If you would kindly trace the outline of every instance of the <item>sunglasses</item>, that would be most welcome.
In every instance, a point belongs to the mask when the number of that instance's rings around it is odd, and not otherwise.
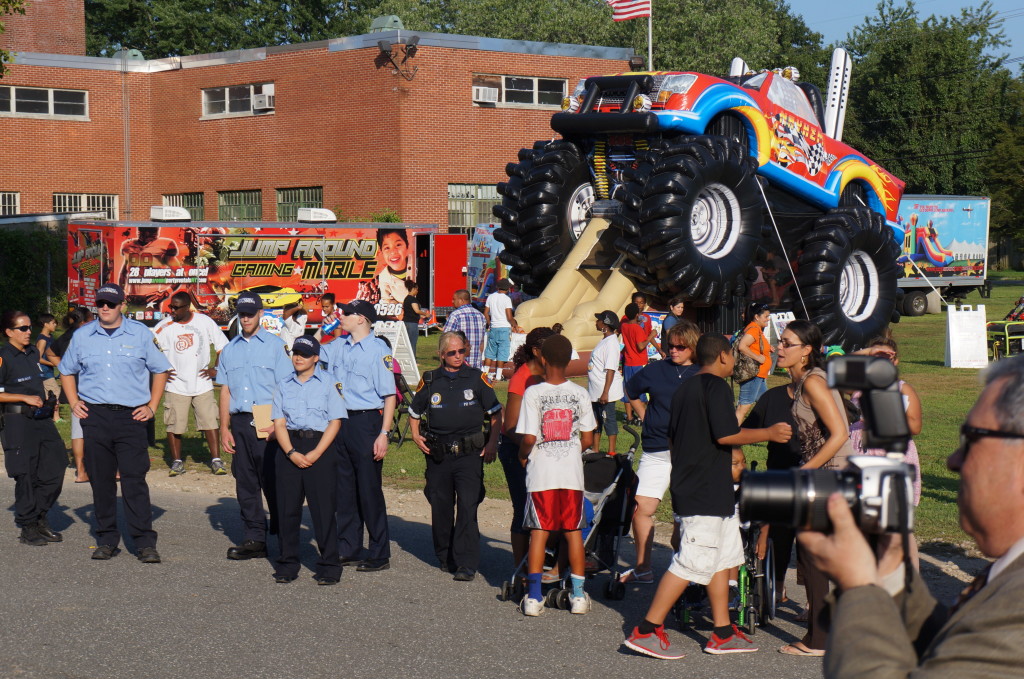
[[[251,312],[238,312],[238,316],[241,318],[252,318],[256,316],[258,314]]]
[[[97,302],[97,308],[108,308],[113,309],[118,307],[122,303],[118,302],[116,303],[104,300]]]
[[[675,349],[673,350],[681,351],[689,349],[688,345],[682,344],[666,344],[669,350]]]
[[[878,351],[878,352],[871,353],[872,357],[883,358],[890,361],[894,361],[897,357],[896,353],[890,352]]]
[[[25,325],[21,326],[17,326],[10,329],[12,330],[24,332],[30,332],[31,330],[31,326],[29,325]]]
[[[445,352],[444,356],[448,359],[457,355],[466,355],[469,349],[463,348],[456,350],[452,350]]]
[[[1024,434],[976,427],[970,425],[962,424],[960,430],[960,446],[965,456],[970,446],[977,442],[982,438],[988,437],[1006,439],[1024,439]]]
[[[779,344],[785,348],[791,348],[795,347],[806,346],[805,344],[801,343],[791,343],[787,340],[781,340]]]

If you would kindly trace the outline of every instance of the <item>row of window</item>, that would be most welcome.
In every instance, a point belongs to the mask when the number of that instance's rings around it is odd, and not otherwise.
[[[493,206],[501,202],[494,185],[464,184],[448,184],[448,215],[449,229],[471,231],[477,224],[494,222],[491,211]],[[262,219],[262,192],[258,190],[218,192],[217,219],[221,221],[258,221]],[[53,193],[53,212],[103,212],[107,219],[115,220],[119,218],[119,203],[117,194]],[[283,222],[296,221],[298,208],[307,207],[316,208],[323,207],[323,187],[277,188],[277,220]],[[163,205],[183,207],[188,211],[193,221],[206,220],[204,192],[192,192],[163,195]],[[0,191],[0,216],[18,214],[20,210],[20,192]]]
[[[563,79],[477,74],[471,79],[474,103],[497,105],[501,104],[558,107],[566,94],[567,81]],[[9,86],[0,86],[0,114],[33,117],[45,116],[56,117],[88,118],[88,91],[78,90]],[[219,118],[261,115],[273,113],[276,106],[275,87],[273,82],[260,83],[202,89],[202,113],[204,118]]]

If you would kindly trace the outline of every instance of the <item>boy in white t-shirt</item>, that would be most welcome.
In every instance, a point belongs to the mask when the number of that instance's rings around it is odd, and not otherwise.
[[[619,370],[620,356],[619,338],[617,332],[619,325],[618,317],[610,309],[596,314],[596,328],[603,336],[592,352],[588,366],[588,389],[597,426],[595,432],[593,447],[596,453],[599,449],[602,430],[607,434],[609,443],[608,455],[614,455],[618,430],[616,414],[616,403],[623,397],[623,377]]]
[[[227,471],[219,456],[219,429],[218,406],[214,397],[212,379],[214,371],[211,367],[211,345],[217,355],[229,341],[214,321],[207,316],[191,311],[191,298],[186,292],[177,292],[170,298],[170,314],[164,318],[152,329],[157,344],[172,366],[173,371],[165,389],[164,406],[164,420],[172,462],[169,475],[174,476],[186,473],[182,458],[182,436],[187,430],[189,410],[194,409],[197,428],[204,433],[212,457],[211,468],[214,474],[225,475]]]
[[[585,524],[583,505],[584,484],[582,450],[591,447],[596,424],[587,390],[565,378],[565,369],[570,360],[572,349],[570,341],[561,335],[554,335],[543,342],[541,349],[541,360],[545,370],[545,382],[531,386],[524,393],[516,433],[523,435],[519,456],[526,466],[527,507],[524,525],[531,533],[527,564],[528,591],[521,603],[522,612],[528,616],[536,616],[543,612],[541,580],[546,548],[550,531],[562,532],[568,548],[572,588],[570,599],[571,613],[582,614],[590,611],[590,597],[584,592],[585,572],[585,554],[581,530]]]
[[[497,283],[497,291],[488,296],[485,305],[487,311],[486,318],[488,330],[484,359],[484,372],[489,374],[491,380],[501,380],[504,366],[510,357],[511,331],[521,332],[520,328],[513,315],[513,307],[511,299],[508,293],[511,287],[510,281],[506,278],[502,278]]]

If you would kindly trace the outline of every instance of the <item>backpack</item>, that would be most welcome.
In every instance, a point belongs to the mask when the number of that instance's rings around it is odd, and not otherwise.
[[[738,382],[745,382],[756,376],[761,366],[758,362],[740,351],[740,343],[744,335],[744,331],[740,331],[733,334],[731,345],[732,347],[732,352],[735,362],[733,373],[733,379]],[[759,348],[763,353],[763,338],[758,338]]]

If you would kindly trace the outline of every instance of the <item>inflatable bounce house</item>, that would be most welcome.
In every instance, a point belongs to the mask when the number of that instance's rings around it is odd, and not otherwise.
[[[525,328],[561,323],[579,351],[588,351],[597,343],[593,314],[604,309],[622,310],[634,288],[661,303],[680,295],[692,306],[713,306],[746,297],[757,274],[753,266],[770,251],[794,270],[794,282],[783,301],[798,315],[818,323],[828,344],[859,347],[896,319],[900,246],[893,236],[904,182],[841,141],[850,72],[850,58],[841,48],[833,54],[827,100],[793,68],[753,72],[737,57],[727,78],[692,72],[633,72],[582,80],[550,123],[560,137],[522,149],[506,170],[510,180],[497,185],[503,201],[493,212],[502,222],[494,237],[506,246],[500,257],[524,292],[538,297],[519,306],[516,319]]]
[[[910,215],[907,225],[903,225],[903,253],[899,258],[899,262],[905,264],[911,261],[917,262],[924,261],[934,266],[950,266],[954,261],[954,254],[948,249],[943,247],[939,241],[939,235],[934,225],[933,220],[929,220],[925,226],[918,226],[919,215],[915,213]]]

